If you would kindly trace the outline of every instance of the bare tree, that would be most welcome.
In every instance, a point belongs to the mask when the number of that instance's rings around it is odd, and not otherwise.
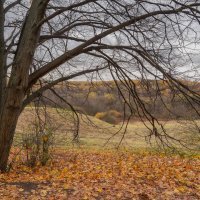
[[[147,110],[139,96],[132,80],[137,77],[145,79],[152,77],[158,80],[163,79],[167,80],[168,85],[179,90],[184,96],[195,111],[199,114],[198,108],[200,101],[200,96],[178,80],[184,77],[180,70],[176,71],[174,67],[186,66],[192,54],[186,49],[191,47],[191,43],[198,43],[198,25],[200,17],[200,0],[168,0],[164,1],[144,0],[74,0],[36,0],[32,1],[14,0],[1,0],[0,5],[0,94],[0,170],[5,172],[18,118],[24,107],[48,89],[61,82],[87,74],[104,72],[114,79],[120,94],[123,98],[123,91],[117,80],[122,80],[123,88],[130,93],[130,99],[124,98],[124,102],[128,105],[132,113],[140,112],[141,119],[145,116],[154,128],[151,133],[163,140],[156,130],[155,125],[158,121]],[[136,105],[137,110],[134,110],[132,104]]]

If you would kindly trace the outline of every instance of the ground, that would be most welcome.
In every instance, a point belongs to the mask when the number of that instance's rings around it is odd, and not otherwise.
[[[64,112],[60,110],[50,109],[48,121],[54,134],[54,145],[51,149],[51,153],[52,157],[45,167],[39,161],[35,167],[28,167],[26,161],[26,156],[23,150],[23,138],[33,133],[32,125],[36,116],[31,108],[26,108],[20,118],[10,159],[11,163],[9,172],[5,174],[0,174],[0,199],[6,200],[15,199],[24,200],[22,199],[39,200],[45,199],[52,200],[83,200],[102,200],[106,199],[115,200],[196,200],[200,199],[200,157],[198,152],[187,154],[181,150],[179,155],[169,152],[161,153],[144,141],[145,129],[141,122],[132,122],[128,127],[127,132],[119,149],[115,149],[119,143],[123,132],[115,136],[108,143],[108,139],[119,129],[119,125],[115,126],[111,125],[89,116],[81,116],[80,125],[79,145],[73,146],[71,142],[72,136],[70,133],[74,126],[73,122],[73,118],[69,118],[70,112]],[[185,132],[193,132],[184,128],[185,123],[178,123],[170,120],[165,126],[168,132],[185,136]],[[189,141],[194,139],[198,147],[198,143],[194,136]]]
[[[28,199],[32,200],[41,199],[63,199],[75,200],[79,199],[98,200],[110,199],[131,200],[166,199],[173,200],[196,200],[200,199],[200,160],[198,157],[190,158],[181,158],[177,156],[156,155],[156,154],[142,152],[135,154],[135,153],[119,151],[108,151],[82,150],[73,149],[65,151],[55,150],[54,158],[47,166],[43,167],[38,165],[34,168],[30,168],[20,164],[20,158],[14,165],[9,173],[0,175],[0,199]]]

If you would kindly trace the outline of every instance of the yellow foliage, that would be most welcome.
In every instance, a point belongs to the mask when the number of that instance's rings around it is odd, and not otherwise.
[[[100,112],[96,113],[95,117],[99,119],[107,122],[112,124],[116,124],[119,118],[121,118],[122,114],[115,110],[111,110],[107,112]]]
[[[114,95],[110,93],[105,93],[104,96],[105,100],[109,102],[112,102],[116,100]]]
[[[108,111],[110,115],[111,115],[117,118],[121,118],[122,116],[123,115],[119,112],[115,110],[112,110]]]
[[[89,98],[94,99],[98,98],[97,97],[97,96],[96,92],[90,92],[89,94]]]
[[[95,117],[102,120],[106,115],[106,112],[100,112],[96,113]]]

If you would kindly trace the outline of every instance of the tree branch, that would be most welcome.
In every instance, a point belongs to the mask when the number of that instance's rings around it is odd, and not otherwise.
[[[39,69],[29,76],[29,86],[31,86],[33,84],[41,77],[53,70],[60,65],[80,54],[80,53],[84,51],[84,48],[105,37],[108,35],[117,31],[124,28],[125,27],[134,24],[139,21],[151,17],[158,15],[162,15],[160,14],[167,15],[176,14],[188,8],[184,7],[178,7],[180,8],[169,10],[160,10],[149,13],[136,17],[133,18],[118,25],[114,26],[114,27],[95,36],[88,40],[84,43],[65,53],[46,65]],[[192,6],[199,6],[200,4],[200,3],[193,3],[195,4],[190,4],[190,8]]]

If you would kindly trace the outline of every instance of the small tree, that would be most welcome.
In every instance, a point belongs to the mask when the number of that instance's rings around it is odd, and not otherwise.
[[[47,126],[41,129],[38,123],[35,124],[33,124],[33,128],[29,130],[31,132],[25,132],[22,139],[23,149],[25,150],[26,156],[26,161],[29,166],[34,167],[37,163],[41,163],[42,165],[46,165],[46,164],[50,158],[51,154],[50,151],[53,145],[53,129],[52,129],[46,125]]]

